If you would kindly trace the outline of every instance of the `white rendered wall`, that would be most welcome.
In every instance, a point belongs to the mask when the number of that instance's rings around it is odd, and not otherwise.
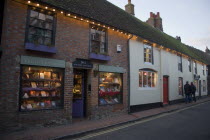
[[[139,42],[140,41],[131,40],[130,43],[130,85],[130,104],[132,105],[136,105],[152,103],[161,102],[160,97],[161,99],[160,90],[159,76],[160,68],[160,56],[159,52],[157,48],[153,48],[154,60],[154,65],[150,64],[145,64],[144,61],[144,48],[143,43]],[[144,68],[149,68],[154,70],[157,71],[157,80],[156,87],[154,88],[143,88],[139,87],[139,69],[143,69]]]
[[[142,42],[134,40],[130,40],[130,86],[130,105],[137,105],[153,103],[162,102],[163,100],[163,88],[162,84],[163,76],[165,75],[169,76],[169,101],[185,98],[183,97],[185,96],[179,95],[178,88],[179,77],[183,77],[183,87],[186,82],[186,81],[193,82],[194,80],[194,74],[193,61],[191,64],[191,72],[189,72],[188,62],[187,58],[182,57],[182,67],[183,71],[182,72],[178,71],[178,56],[175,54],[168,52],[164,50],[160,50],[157,48],[153,47],[154,64],[145,64],[144,61],[144,47]],[[154,70],[157,71],[157,83],[155,88],[143,88],[139,87],[139,69],[143,69],[144,68],[149,68]],[[207,89],[205,93],[203,90],[203,80],[205,80],[207,85],[206,65],[205,68],[205,75],[203,75],[202,66],[201,64],[197,63],[197,74],[200,75],[201,85],[201,95],[207,95]],[[196,95],[198,95],[198,92],[196,92]],[[183,92],[184,94],[184,90],[183,88]]]

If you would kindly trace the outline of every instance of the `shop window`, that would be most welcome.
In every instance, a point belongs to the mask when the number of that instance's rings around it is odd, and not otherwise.
[[[156,87],[157,78],[156,77],[156,72],[152,71],[149,71],[139,70],[139,87],[151,88]]]
[[[122,103],[123,99],[122,78],[122,74],[116,73],[100,72],[99,81],[99,105],[115,104]]]
[[[197,74],[197,63],[195,62],[193,62],[193,65],[195,74]]]
[[[55,68],[38,67],[32,66],[23,66],[22,69],[21,89],[20,92],[20,110],[23,111],[34,110],[47,109],[62,108],[63,106],[63,73],[64,73],[63,69]]]
[[[181,77],[179,77],[178,86],[179,91],[179,95],[183,95],[183,78]]]
[[[153,48],[150,46],[146,44],[144,44],[144,61],[145,63],[149,63],[153,64]]]
[[[54,21],[55,16],[53,12],[48,11],[40,9],[31,8],[29,12],[28,21],[28,28],[27,41],[28,43],[32,43],[37,45],[41,45],[50,46],[54,45]]]
[[[203,92],[206,92],[206,82],[207,81],[203,80]]]
[[[191,61],[192,60],[188,59],[188,64],[189,72],[191,72]]]
[[[181,73],[182,71],[182,57],[180,56],[178,56],[178,69]]]
[[[108,50],[107,51],[106,35],[106,29],[103,28],[98,26],[91,25],[91,44],[90,51],[91,53],[102,54],[107,54]]]

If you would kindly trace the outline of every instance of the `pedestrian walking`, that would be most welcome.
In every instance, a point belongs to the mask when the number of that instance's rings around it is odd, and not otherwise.
[[[191,83],[191,90],[193,101],[196,102],[196,95],[195,97],[196,88],[194,84],[193,83],[192,81]]]
[[[188,82],[188,80],[184,86],[185,96],[185,103],[189,103],[190,101],[190,88],[191,88]]]

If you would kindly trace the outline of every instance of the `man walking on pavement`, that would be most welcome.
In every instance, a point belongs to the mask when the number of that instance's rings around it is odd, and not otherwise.
[[[184,86],[185,96],[185,103],[191,102],[190,101],[190,88],[191,88],[188,82],[188,80]]]
[[[193,101],[196,102],[196,95],[195,97],[196,88],[194,84],[193,83],[192,81],[191,83],[191,90]]]

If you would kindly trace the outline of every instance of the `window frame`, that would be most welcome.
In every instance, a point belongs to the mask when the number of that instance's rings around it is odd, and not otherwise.
[[[188,59],[188,64],[189,72],[192,72],[192,63],[191,59]]]
[[[145,64],[154,64],[154,57],[153,50],[153,46],[149,44],[144,44],[144,47],[143,50],[144,48],[143,53],[143,59]],[[151,52],[151,53],[146,52],[145,49],[146,49],[149,48]],[[151,56],[151,58],[147,58],[147,55],[150,56]],[[152,61],[150,62],[144,60],[148,60],[147,59]],[[147,53],[148,53],[149,54],[147,54]]]
[[[203,74],[205,77],[205,66],[203,64],[202,67]]]
[[[180,77],[178,79],[178,94],[180,95],[184,95],[183,92],[183,79],[184,78]],[[181,85],[182,83],[181,87],[180,86],[180,81],[181,79]],[[181,94],[180,92],[180,88],[181,88]]]
[[[108,55],[108,50],[109,52],[108,45],[108,30],[107,29],[96,25],[90,24],[89,27],[90,30],[89,31],[90,36],[89,39],[89,51],[90,53],[94,53],[104,55]],[[102,53],[100,52],[101,47],[100,45],[98,50],[100,51],[96,52],[92,51],[92,41],[95,41],[93,40],[92,39],[92,34],[91,30],[95,28],[97,28],[101,30],[101,31],[105,33],[105,37],[104,42],[105,40],[104,45],[104,53]],[[101,43],[103,41],[97,41]]]
[[[158,87],[157,86],[157,72],[153,70],[151,70],[139,69],[138,75],[139,79],[139,80],[138,84],[139,83],[138,87],[141,88],[149,88],[150,89]],[[146,84],[147,86],[144,86],[144,73],[148,73],[146,75]],[[150,86],[147,85],[149,85],[149,80],[148,82],[149,76],[148,78],[149,74],[149,72],[151,77]]]
[[[35,45],[37,45],[48,46],[53,47],[55,46],[56,32],[56,24],[57,14],[55,12],[48,10],[44,9],[31,6],[28,6],[27,15],[26,29],[25,38],[25,43],[30,43],[34,44],[34,43],[29,41],[29,34],[30,26],[33,27],[38,28],[42,30],[47,30],[49,29],[45,29],[43,28],[30,25],[30,21],[31,15],[30,15],[32,10],[37,12],[40,13],[47,15],[49,15],[53,17],[52,24],[52,30],[48,30],[51,31],[52,31],[51,38],[51,43],[50,45],[40,44],[39,43]],[[50,11],[50,14],[47,14],[47,12],[49,13]]]
[[[182,56],[180,55],[178,55],[178,71],[183,72],[182,61]]]
[[[193,62],[193,66],[195,74],[197,74],[197,64],[194,60]]]
[[[203,80],[203,92],[206,92],[206,80]]]

